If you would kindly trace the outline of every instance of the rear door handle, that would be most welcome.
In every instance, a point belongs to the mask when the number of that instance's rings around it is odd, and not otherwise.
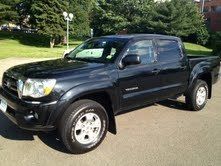
[[[156,75],[162,70],[158,69],[153,69],[152,72],[152,73]]]

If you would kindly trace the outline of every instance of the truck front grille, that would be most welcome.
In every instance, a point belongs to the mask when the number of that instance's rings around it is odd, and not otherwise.
[[[18,96],[17,89],[17,79],[16,79],[5,74],[4,73],[3,80],[2,84],[4,89],[8,92],[16,96]]]

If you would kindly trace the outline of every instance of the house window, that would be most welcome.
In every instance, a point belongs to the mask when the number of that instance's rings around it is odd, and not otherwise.
[[[211,9],[212,12],[221,13],[221,6],[212,6]]]
[[[221,6],[216,6],[216,8],[215,12],[220,13],[221,13]]]

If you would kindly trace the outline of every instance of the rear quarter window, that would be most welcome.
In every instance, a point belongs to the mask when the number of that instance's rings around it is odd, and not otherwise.
[[[158,58],[157,58],[159,62],[178,61],[177,60],[181,59],[182,55],[180,47],[178,41],[174,40],[159,40],[157,41],[158,49]]]

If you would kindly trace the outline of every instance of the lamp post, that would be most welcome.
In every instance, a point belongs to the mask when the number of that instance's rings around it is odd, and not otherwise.
[[[203,13],[204,12],[205,0],[201,0],[202,2],[202,7],[201,12]]]
[[[69,48],[69,22],[72,21],[73,17],[73,14],[71,13],[68,14],[67,12],[63,12],[64,19],[67,21],[67,40],[66,38],[67,42],[66,40],[67,46],[67,51]]]
[[[94,35],[94,29],[90,29],[90,35],[92,39]]]

